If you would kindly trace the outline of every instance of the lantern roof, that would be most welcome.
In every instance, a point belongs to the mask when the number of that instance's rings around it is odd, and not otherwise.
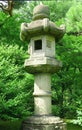
[[[55,39],[56,41],[60,40],[63,36],[65,32],[65,26],[63,25],[59,27],[57,27],[55,23],[49,20],[50,15],[50,11],[48,7],[48,6],[41,4],[37,6],[36,6],[33,11],[33,21],[30,23],[24,23],[24,28],[22,32],[21,32],[24,36],[25,41],[26,40],[29,41],[32,37],[36,36],[45,35],[52,35]],[[24,35],[24,31],[25,31],[25,35]]]

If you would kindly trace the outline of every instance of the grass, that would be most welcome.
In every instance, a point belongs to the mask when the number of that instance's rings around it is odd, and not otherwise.
[[[64,119],[64,120],[67,124],[67,130],[82,130],[82,127],[78,125],[76,125],[72,123],[72,119]]]
[[[22,130],[22,120],[10,121],[4,121],[0,120],[0,130]],[[70,123],[67,123],[67,130],[82,130],[82,127],[78,126],[79,125],[74,125]]]
[[[4,121],[0,120],[0,130],[21,130],[22,121],[21,120],[11,121]]]
[[[80,126],[69,123],[67,125],[67,130],[82,130],[82,127]]]

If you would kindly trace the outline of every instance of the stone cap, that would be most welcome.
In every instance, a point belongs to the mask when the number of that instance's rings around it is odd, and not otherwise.
[[[33,20],[41,19],[45,18],[49,18],[50,16],[50,10],[49,10],[48,6],[41,4],[37,6],[36,6],[33,11]]]

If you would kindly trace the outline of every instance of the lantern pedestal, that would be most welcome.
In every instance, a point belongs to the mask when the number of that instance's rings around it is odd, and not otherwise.
[[[51,105],[51,74],[54,73],[59,70],[59,69],[62,65],[61,62],[53,58],[47,57],[39,57],[33,58],[33,57],[31,58],[26,60],[24,65],[25,65],[26,70],[30,73],[34,74],[34,94],[33,92],[34,98],[34,116],[32,116],[28,118],[23,123],[23,130],[66,130],[66,124],[58,117],[52,116]]]

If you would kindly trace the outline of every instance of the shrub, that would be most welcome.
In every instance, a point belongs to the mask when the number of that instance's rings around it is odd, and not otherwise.
[[[6,46],[2,45],[0,47],[0,118],[3,119],[14,119],[23,118],[23,117],[28,115],[31,114],[30,110],[32,109],[33,103],[32,95],[33,85],[33,77],[25,71],[24,67],[23,66],[25,58],[27,58],[25,51],[17,45],[9,45],[11,46],[5,45]]]

